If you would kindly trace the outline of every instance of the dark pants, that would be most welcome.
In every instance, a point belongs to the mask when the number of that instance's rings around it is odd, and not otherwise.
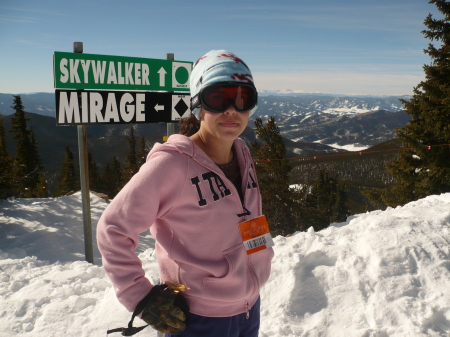
[[[230,317],[205,317],[189,313],[187,317],[187,328],[180,334],[176,337],[257,337],[258,335],[260,323],[260,300],[259,298],[249,312],[249,317],[247,320],[247,313],[244,313]],[[174,337],[176,335],[169,335]]]

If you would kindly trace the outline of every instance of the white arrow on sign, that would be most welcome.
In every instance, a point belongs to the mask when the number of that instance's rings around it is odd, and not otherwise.
[[[164,105],[162,105],[156,104],[154,108],[157,112],[164,110]]]
[[[160,78],[160,86],[163,87],[165,86],[165,76],[167,73],[163,67],[160,67],[162,68],[158,71]]]

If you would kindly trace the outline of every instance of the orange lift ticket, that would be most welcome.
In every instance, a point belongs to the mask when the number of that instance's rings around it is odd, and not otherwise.
[[[256,218],[240,223],[239,226],[242,238],[247,254],[252,254],[261,250],[274,246],[267,221],[266,216],[263,215]]]

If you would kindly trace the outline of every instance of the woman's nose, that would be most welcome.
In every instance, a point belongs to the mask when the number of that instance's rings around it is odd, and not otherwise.
[[[229,115],[233,115],[238,113],[237,112],[234,106],[232,105],[230,105],[226,111],[224,113]]]

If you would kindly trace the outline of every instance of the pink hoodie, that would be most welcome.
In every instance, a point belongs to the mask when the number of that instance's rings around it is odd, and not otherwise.
[[[162,280],[183,284],[189,289],[184,293],[193,314],[211,317],[226,317],[246,312],[257,300],[260,288],[265,284],[269,277],[273,252],[272,247],[250,255],[246,254],[238,227],[239,223],[261,215],[261,199],[252,158],[245,143],[238,138],[234,143],[242,178],[244,194],[244,206],[236,189],[214,162],[187,137],[173,134],[165,144],[155,144],[148,156],[147,161],[108,206],[99,221],[97,229],[98,246],[103,258],[103,266],[115,289],[118,299],[129,311],[133,311],[140,300],[147,295],[153,286],[146,277],[141,262],[134,252],[138,244],[138,234],[149,229],[156,240],[156,254]]]

